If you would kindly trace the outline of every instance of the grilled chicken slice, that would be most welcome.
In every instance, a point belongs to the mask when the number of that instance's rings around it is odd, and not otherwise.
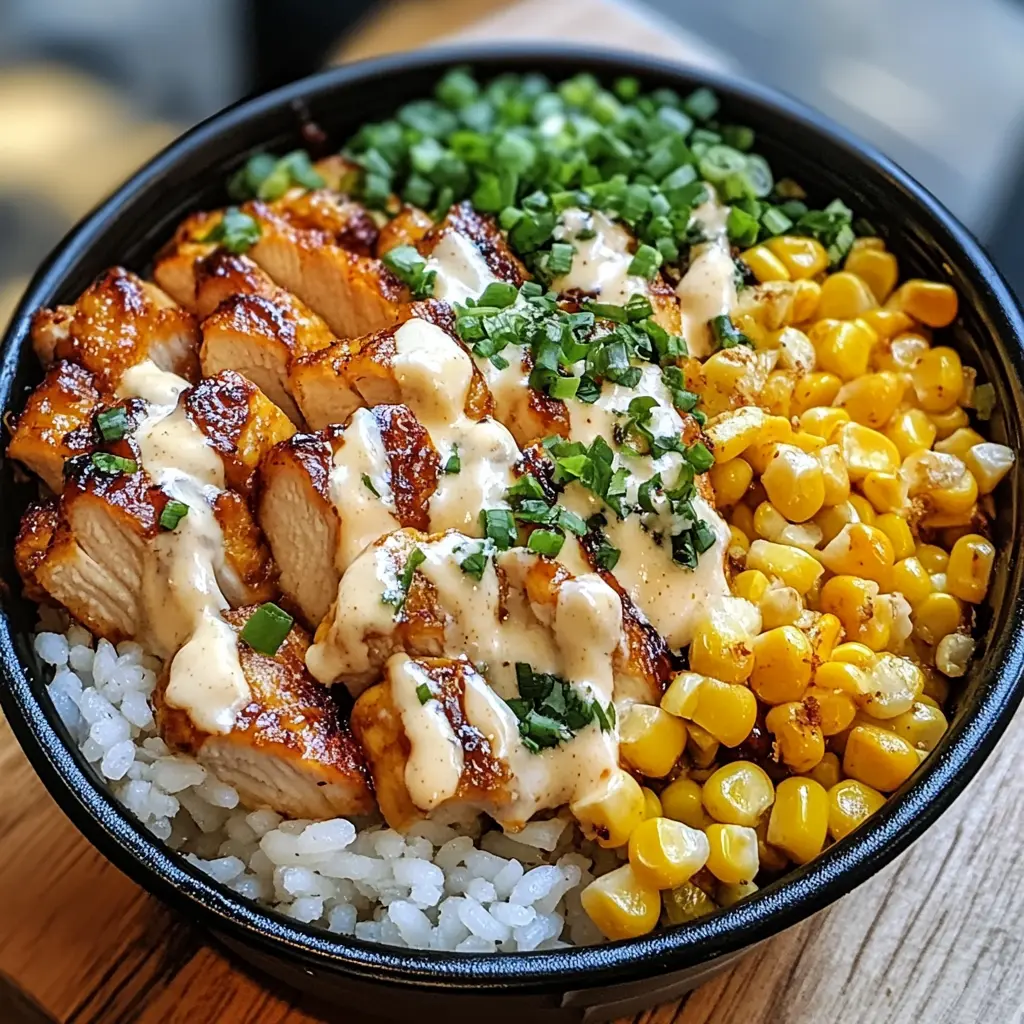
[[[36,570],[45,557],[58,523],[57,499],[52,499],[30,504],[22,516],[14,547],[14,565],[24,585],[24,594],[28,599],[38,602],[46,601],[48,595],[46,590],[36,577]]]
[[[428,434],[408,408],[397,404],[358,409],[344,429],[334,427],[317,434],[299,434],[273,448],[261,467],[258,506],[259,520],[280,570],[280,586],[308,624],[315,625],[322,620],[335,597],[341,574],[358,554],[383,535],[402,526],[429,528],[429,501],[437,486],[441,460]]]
[[[407,204],[400,209],[398,213],[381,227],[376,245],[376,255],[381,256],[392,249],[402,245],[417,245],[420,241],[434,225],[432,218],[425,211]]]
[[[52,491],[59,493],[63,484],[63,465],[68,458],[91,449],[96,441],[93,426],[93,416],[101,407],[101,398],[92,373],[73,362],[61,360],[51,366],[40,385],[32,392],[23,411],[17,420],[8,449],[8,456],[19,461],[43,480]]]
[[[426,322],[439,330],[432,332],[439,358],[454,356],[454,347],[465,352],[455,336],[452,313],[447,304],[435,300],[411,304],[404,309],[403,322],[363,338],[341,343],[296,361],[292,373],[292,387],[302,413],[311,427],[320,429],[332,423],[343,423],[354,409],[362,405],[392,404],[408,401],[401,373],[396,373],[395,362],[398,351],[397,334],[412,320]],[[465,403],[465,414],[476,421],[490,414],[493,408],[491,397],[482,375],[465,356],[463,360],[471,370],[471,380]]]
[[[250,261],[218,250],[200,262],[197,287],[202,307],[209,304],[204,298],[209,291],[218,294],[232,290],[201,323],[202,338],[201,361],[204,375],[211,375],[225,369],[234,369],[252,381],[296,424],[304,422],[291,392],[290,373],[295,360],[337,344],[337,340],[321,319],[290,293],[275,285],[266,274]]]
[[[248,253],[277,284],[293,293],[323,318],[333,333],[342,339],[362,336],[394,324],[399,319],[399,307],[410,300],[408,289],[379,261],[345,247],[350,241],[347,231],[338,232],[337,207],[326,211],[310,199],[299,214],[280,202],[273,204],[254,202],[244,208],[260,225],[260,238]],[[312,218],[318,212],[325,215],[320,223]]]
[[[517,739],[518,723],[511,711],[490,688],[485,680],[467,661],[447,659],[412,659],[402,653],[389,660],[384,681],[363,692],[352,711],[352,729],[366,755],[381,813],[391,827],[403,832],[435,810],[480,809],[500,822],[515,799],[517,783],[504,749],[509,738]],[[451,745],[439,760],[428,730],[432,730]],[[422,704],[416,691],[426,686],[432,696],[428,705]],[[486,723],[479,713],[481,704],[488,711]],[[492,726],[500,723],[501,739]],[[427,729],[412,724],[422,719]],[[468,709],[477,711],[475,722]]]
[[[70,360],[93,372],[98,390],[113,392],[127,369],[148,360],[161,369],[194,381],[198,375],[198,331],[194,318],[175,304],[160,288],[118,266],[103,273],[72,305],[40,310],[33,317],[32,336],[34,349],[45,367],[55,360]]]
[[[218,243],[205,240],[216,228],[222,217],[222,211],[194,213],[180,224],[173,237],[156,256],[153,266],[153,277],[157,284],[180,306],[200,318],[209,315],[220,300],[209,307],[204,307],[197,294],[197,267],[203,259],[218,250]]]
[[[274,656],[259,653],[239,638],[236,642],[239,663],[250,692],[250,700],[237,714],[230,732],[210,734],[197,728],[186,711],[169,706],[162,698],[167,681],[166,673],[157,692],[158,725],[166,743],[192,754],[220,780],[236,788],[247,807],[268,807],[291,818],[324,819],[342,815],[369,815],[376,807],[361,752],[346,725],[334,695],[309,676],[303,664],[310,637],[302,628],[294,625]],[[222,613],[234,634],[239,634],[257,606]]]

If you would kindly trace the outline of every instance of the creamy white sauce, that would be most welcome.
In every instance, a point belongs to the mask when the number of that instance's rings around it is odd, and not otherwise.
[[[469,298],[477,298],[490,283],[497,280],[480,251],[471,239],[459,232],[452,230],[445,233],[435,246],[427,262],[427,269],[436,271],[434,297],[453,303],[464,303]]]
[[[345,430],[343,442],[335,454],[329,480],[330,500],[339,513],[340,523],[338,545],[334,563],[341,572],[368,546],[382,536],[401,526],[396,516],[389,463],[378,425],[371,410],[361,407],[354,412]],[[375,496],[366,485],[364,477],[368,478],[379,496]]]
[[[711,337],[707,322],[716,316],[730,314],[737,305],[735,270],[726,229],[728,209],[715,199],[711,199],[694,210],[691,222],[702,229],[708,241],[692,246],[690,266],[675,290],[680,302],[683,335],[692,356],[703,358],[711,353]]]
[[[225,564],[223,535],[212,507],[225,484],[223,461],[177,401],[189,382],[146,361],[126,371],[118,389],[119,396],[144,398],[150,405],[134,436],[139,446],[141,465],[156,486],[189,508],[174,530],[161,532],[147,545],[141,592],[146,626],[141,641],[161,657],[171,659],[165,699],[169,705],[186,711],[196,726],[206,732],[230,733],[237,713],[250,700],[250,692],[239,662],[236,636],[218,614],[229,607],[220,582],[230,572]]]
[[[552,289],[560,293],[575,290],[597,297],[601,302],[622,305],[634,294],[648,294],[648,282],[642,277],[628,274],[633,255],[630,251],[631,236],[624,228],[599,211],[587,211],[577,208],[570,208],[565,211],[554,233],[558,240],[572,243],[576,249],[570,272],[554,279]],[[593,238],[579,238],[581,233],[593,232]]]

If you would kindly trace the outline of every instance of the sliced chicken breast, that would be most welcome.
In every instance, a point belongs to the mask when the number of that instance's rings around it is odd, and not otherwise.
[[[57,498],[29,505],[21,519],[14,547],[14,565],[23,583],[25,597],[36,602],[44,602],[49,594],[36,577],[36,570],[45,557],[58,523]]]
[[[417,245],[434,225],[432,218],[425,211],[406,203],[394,217],[387,221],[380,230],[376,248],[376,255],[381,256],[392,249],[402,245]]]
[[[103,273],[72,305],[39,310],[33,319],[32,332],[33,346],[44,367],[56,360],[70,360],[93,372],[99,391],[113,391],[126,369],[148,360],[161,369],[194,381],[198,375],[198,328],[192,315],[178,307],[168,295],[156,286],[117,266]]]
[[[166,743],[192,754],[220,780],[236,788],[246,806],[270,808],[291,818],[316,819],[372,813],[375,804],[362,753],[347,727],[334,694],[311,678],[303,663],[310,636],[298,626],[293,626],[274,656],[261,654],[237,637],[237,655],[251,697],[236,717],[231,731],[225,734],[209,734],[197,728],[187,713],[161,700],[166,674],[157,692],[158,726]],[[257,606],[250,606],[222,614],[234,634],[239,634]]]
[[[183,308],[200,318],[209,314],[216,305],[205,309],[198,295],[197,282],[197,267],[203,259],[218,250],[218,243],[205,240],[219,223],[222,217],[222,211],[194,213],[180,224],[173,237],[156,256],[153,266],[153,277],[157,284]]]
[[[52,491],[59,493],[63,485],[63,465],[68,458],[91,449],[96,442],[93,426],[93,416],[101,407],[101,397],[91,372],[72,362],[60,359],[51,366],[41,384],[33,391],[17,421],[7,452],[8,456],[19,461],[43,480]]]

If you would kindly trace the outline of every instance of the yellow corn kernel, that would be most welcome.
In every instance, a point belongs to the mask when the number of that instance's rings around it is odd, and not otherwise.
[[[699,686],[705,677],[695,672],[683,671],[676,674],[673,678],[662,697],[661,707],[670,714],[680,718],[689,718],[697,704]]]
[[[738,549],[742,555],[749,549],[750,541],[746,534],[737,527],[730,525],[730,532],[729,552],[733,553],[734,549]]]
[[[829,407],[842,386],[842,381],[836,374],[816,371],[800,376],[794,387],[791,404],[791,414],[800,416],[809,409],[817,407]]]
[[[698,886],[692,883],[688,883],[663,893],[665,916],[670,924],[677,925],[703,917],[719,909],[711,896]]]
[[[815,658],[819,662],[825,661],[832,657],[833,652],[842,635],[842,625],[840,621],[834,614],[820,613],[815,616],[814,621],[809,628],[805,626],[804,630],[811,643]]]
[[[701,785],[693,779],[682,777],[669,784],[662,792],[660,797],[664,816],[682,822],[694,829],[705,829],[711,822],[704,810]]]
[[[847,321],[856,318],[878,305],[877,301],[866,283],[856,275],[842,271],[828,276],[821,284],[821,295],[817,311],[820,318],[830,318]]]
[[[933,586],[930,574],[926,570],[916,555],[912,555],[897,562],[893,570],[891,585],[893,591],[902,594],[910,605],[912,609],[916,609],[926,597],[933,592]]]
[[[647,787],[642,787],[642,791],[644,798],[644,814],[645,820],[662,817],[664,813],[659,797],[655,792]]]
[[[879,519],[886,514],[899,513],[907,507],[908,492],[906,484],[898,474],[884,473],[873,471],[865,476],[861,483],[861,488],[865,497],[876,512],[880,513]]]
[[[906,781],[917,767],[919,760],[913,747],[903,738],[888,730],[876,726],[859,724],[852,728],[847,738],[843,761],[844,772],[849,776],[881,792],[892,792]]]
[[[817,435],[802,431],[798,431],[793,433],[790,443],[805,452],[811,454],[817,454],[822,448],[826,447],[825,439]]]
[[[819,609],[836,615],[842,623],[847,636],[852,640],[863,644],[874,650],[884,649],[888,644],[891,633],[891,616],[888,606],[877,600],[880,587],[876,582],[850,575],[839,575],[831,578],[823,585],[819,601]]]
[[[825,788],[811,778],[787,778],[777,786],[775,803],[770,814],[767,836],[769,843],[785,851],[794,862],[800,864],[807,863],[821,851],[827,834],[829,813],[829,800]]]
[[[945,438],[937,442],[934,446],[934,450],[946,454],[953,455],[965,461],[970,450],[975,446],[985,442],[984,437],[970,427],[961,427]]]
[[[720,883],[715,889],[716,900],[721,907],[731,907],[743,899],[759,891],[758,885],[752,881],[743,883],[733,884]]]
[[[837,646],[832,653],[832,661],[850,664],[862,669],[870,669],[874,662],[876,654],[868,645],[855,641],[849,641]]]
[[[741,683],[747,679],[753,666],[750,635],[743,625],[724,614],[712,614],[696,627],[690,647],[689,660],[691,670],[730,683]]]
[[[793,433],[792,424],[787,417],[771,415],[766,417],[758,433],[757,443],[762,444],[774,442],[788,442],[791,438]]]
[[[774,787],[769,777],[762,768],[749,761],[737,761],[720,768],[711,775],[704,784],[702,795],[705,810],[715,822],[754,827],[771,805],[774,798]]]
[[[829,810],[828,823],[828,831],[832,838],[837,841],[845,837],[872,814],[884,805],[885,797],[876,790],[855,779],[844,779],[828,791]]]
[[[824,504],[825,490],[821,464],[812,456],[793,445],[777,444],[770,460],[760,479],[773,505],[791,522],[803,522],[812,517]]]
[[[789,866],[789,859],[784,852],[770,845],[767,841],[768,818],[764,815],[755,827],[758,838],[758,845],[759,867],[762,871],[773,872],[781,872]]]
[[[960,357],[954,349],[941,346],[930,349],[919,356],[911,370],[911,376],[915,394],[921,408],[930,413],[939,413],[947,411],[956,404],[961,395],[963,387],[963,372]]]
[[[799,418],[800,430],[827,440],[837,426],[841,423],[849,422],[851,418],[849,413],[846,409],[824,406],[816,406],[805,411]]]
[[[945,636],[956,631],[962,618],[963,607],[960,600],[951,594],[939,592],[932,592],[913,609],[914,636],[930,645],[935,645]]]
[[[753,510],[745,504],[739,504],[733,508],[729,520],[731,525],[746,535],[747,539],[747,543],[744,547],[749,547],[749,540],[754,537],[756,533]]]
[[[930,448],[934,442],[937,434],[936,428],[926,413],[920,409],[912,408],[899,411],[884,428],[884,434],[895,445],[901,461],[916,452]]]
[[[766,703],[775,705],[800,700],[811,679],[813,652],[810,641],[802,631],[791,625],[784,625],[762,633],[753,639],[754,666],[750,679],[750,685],[756,695]]]
[[[679,821],[663,817],[656,817],[644,821],[631,834],[628,846],[629,862],[637,878],[644,884],[659,890],[678,887],[687,881],[706,864],[709,852],[709,842],[704,832],[690,827]]]
[[[995,549],[992,543],[978,534],[967,534],[956,541],[951,551],[946,572],[947,587],[948,593],[965,602],[977,604],[983,601],[988,591],[990,578],[995,558]]]
[[[892,542],[882,530],[864,523],[855,523],[845,526],[839,533],[821,552],[821,561],[834,574],[855,576],[874,581],[884,588],[888,588],[895,559]]]
[[[713,465],[708,475],[715,492],[717,506],[723,507],[735,504],[742,498],[753,478],[753,468],[740,457],[726,462],[717,463]]]
[[[887,653],[880,653],[869,673],[869,691],[859,702],[863,710],[873,719],[890,720],[909,710],[923,691],[924,677],[920,669],[908,659]]]
[[[757,713],[757,702],[752,692],[744,686],[708,678],[702,682],[698,692],[698,702],[690,719],[718,741],[728,747],[736,747],[746,739],[754,725]]]
[[[896,412],[905,391],[905,381],[901,375],[892,371],[882,371],[875,373],[869,373],[845,383],[835,399],[836,406],[846,409],[853,421],[872,428],[881,428]]]
[[[913,535],[907,520],[893,512],[885,512],[877,517],[874,526],[890,539],[895,559],[900,560],[913,556],[916,550]]]
[[[873,507],[869,501],[862,495],[854,493],[850,495],[849,502],[857,514],[858,521],[873,526],[877,517]]]
[[[838,756],[829,750],[823,757],[821,761],[805,776],[814,780],[827,791],[840,782],[842,777],[841,765]]]
[[[788,523],[785,517],[768,501],[762,501],[754,512],[754,529],[756,536],[765,539],[776,539],[781,536]]]
[[[714,823],[707,827],[706,832],[709,844],[708,870],[720,881],[733,884],[751,881],[756,877],[759,868],[758,839],[756,831],[748,826]]]
[[[900,473],[907,482],[909,496],[925,498],[929,508],[939,513],[971,513],[978,496],[978,484],[959,458],[933,451],[916,452],[904,461]],[[950,523],[944,523],[940,525],[957,525]]]
[[[762,619],[762,629],[767,631],[797,622],[804,610],[802,599],[798,592],[792,587],[777,585],[770,588],[762,598],[759,607]]]
[[[1013,451],[1005,445],[989,442],[985,442],[976,445],[967,452],[964,460],[967,467],[976,480],[981,494],[990,494],[1007,474],[1014,464],[1015,458]]]
[[[828,256],[822,244],[813,238],[799,236],[776,236],[763,243],[785,266],[792,280],[813,278],[828,267]]]
[[[903,312],[881,308],[877,308],[863,313],[861,317],[876,334],[880,340],[880,344],[873,353],[872,364],[876,369],[886,369],[893,368],[888,365],[889,349],[886,343],[896,336],[912,329],[914,325],[913,319]]]
[[[949,284],[918,279],[911,279],[902,284],[891,297],[887,304],[891,307],[903,311],[929,327],[938,328],[948,326],[956,318],[958,307],[957,292]]]
[[[917,750],[931,752],[938,744],[948,727],[947,719],[940,708],[926,702],[927,698],[917,700],[910,709],[891,720],[887,725]]]
[[[736,346],[716,352],[701,365],[701,379],[699,385],[703,408],[707,415],[713,418],[742,404],[743,400],[752,400],[760,393],[767,377],[768,368],[759,354],[744,346]]]
[[[900,469],[900,458],[896,445],[882,433],[859,424],[850,422],[837,426],[830,438],[830,443],[838,444],[852,482],[859,482],[871,472],[895,474]]]
[[[936,430],[937,436],[940,440],[949,436],[958,429],[968,426],[970,421],[968,414],[963,407],[957,405],[943,412],[928,413],[929,418]]]
[[[831,507],[845,502],[850,496],[850,483],[849,474],[838,445],[822,445],[814,454],[822,469],[824,492],[824,507]]]
[[[796,773],[807,772],[820,761],[825,751],[823,734],[817,720],[817,707],[799,702],[790,702],[775,706],[768,711],[765,720],[767,728],[775,737],[776,749],[781,760]]]
[[[849,523],[861,521],[859,515],[855,507],[851,504],[849,497],[845,500],[831,507],[827,506],[820,511],[814,518],[813,522],[822,532],[822,540],[826,545]]]
[[[857,712],[857,707],[852,697],[847,693],[837,689],[826,689],[816,684],[806,691],[805,699],[813,698],[817,705],[819,723],[823,736],[828,737],[838,734],[849,728]],[[831,666],[831,670],[825,673],[826,677],[837,674],[837,670],[847,672],[860,672],[856,667],[832,662],[818,670]]]
[[[691,721],[688,725],[688,737],[687,752],[693,763],[693,769],[703,770],[710,768],[715,762],[718,756],[721,745],[719,741],[702,727]]]
[[[867,373],[871,350],[875,340],[873,333],[865,326],[847,320],[823,319],[817,321],[809,330],[808,335],[816,350],[818,367],[823,371],[834,374],[843,381],[850,381]]]
[[[640,881],[630,864],[626,864],[592,881],[581,893],[581,902],[584,910],[606,938],[613,940],[635,938],[648,933],[656,927],[660,916],[661,901],[658,889]]]
[[[933,574],[946,572],[949,560],[949,554],[938,545],[921,543],[917,546],[916,553],[919,560],[928,573]]]
[[[754,406],[747,406],[732,412],[724,412],[710,420],[705,429],[705,434],[714,452],[717,462],[726,463],[736,458],[750,445],[758,441],[766,416],[763,410]]]
[[[795,282],[790,320],[790,324],[802,324],[814,317],[817,311],[820,300],[821,286],[814,280],[802,279]]]
[[[764,245],[758,245],[741,253],[740,258],[750,269],[759,283],[778,281],[789,281],[791,276],[784,262]]]
[[[789,417],[791,413],[791,407],[794,384],[791,373],[784,371],[777,370],[769,373],[765,385],[760,394],[759,403],[769,414]]]
[[[646,777],[662,778],[671,771],[686,746],[687,734],[686,726],[682,720],[658,706],[634,703],[623,716],[620,726],[620,751],[627,763]]]
[[[861,236],[855,239],[851,247],[851,252],[866,249],[881,251],[886,251],[886,245],[884,239],[878,236]]]
[[[769,578],[762,572],[755,569],[750,569],[738,574],[733,581],[733,593],[737,596],[745,599],[756,605],[760,602],[769,586]]]
[[[619,768],[603,787],[570,805],[570,809],[587,838],[594,839],[604,848],[620,847],[626,843],[634,828],[644,820],[645,803],[642,790],[638,782],[625,770]]]
[[[863,248],[851,251],[844,264],[844,269],[856,275],[867,284],[876,302],[880,304],[886,301],[896,286],[898,279],[898,264],[895,256],[888,252]]]
[[[769,577],[777,577],[786,585],[795,588],[801,595],[809,592],[823,572],[822,566],[813,556],[798,548],[788,545],[774,543],[764,540],[753,541],[747,557],[748,569],[757,569]]]

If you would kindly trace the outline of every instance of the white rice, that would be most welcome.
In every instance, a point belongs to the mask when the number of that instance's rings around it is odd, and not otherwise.
[[[479,820],[461,827],[425,821],[404,836],[378,823],[353,822],[342,818],[317,822],[286,820],[271,810],[242,807],[236,790],[222,783],[189,756],[173,753],[156,734],[151,699],[160,665],[137,644],[98,641],[54,611],[43,610],[34,650],[55,673],[47,688],[55,708],[80,750],[115,795],[153,834],[215,880],[242,895],[300,921],[338,933],[395,946],[480,953],[544,950],[603,941],[581,907],[579,893],[593,878],[619,865],[619,855],[587,842],[565,816],[532,823],[513,839],[498,830],[482,831]]]

